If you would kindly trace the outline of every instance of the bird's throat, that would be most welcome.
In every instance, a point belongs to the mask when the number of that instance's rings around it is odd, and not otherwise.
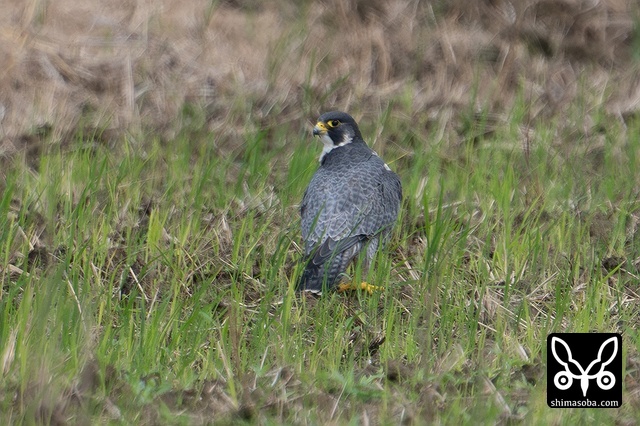
[[[325,134],[320,137],[320,139],[323,144],[323,149],[320,156],[319,161],[322,162],[325,156],[334,149],[345,145],[352,142],[353,138],[345,134],[343,141],[336,145],[333,140],[329,136],[328,134]]]

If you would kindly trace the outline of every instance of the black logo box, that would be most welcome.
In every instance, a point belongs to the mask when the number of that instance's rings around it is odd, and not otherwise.
[[[621,335],[616,333],[551,333],[547,339],[547,401],[549,406],[553,408],[563,408],[573,406],[580,407],[584,406],[599,407],[619,407],[622,402],[622,342]]]

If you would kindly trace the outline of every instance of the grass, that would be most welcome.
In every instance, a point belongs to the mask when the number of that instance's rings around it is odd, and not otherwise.
[[[640,351],[638,287],[640,281],[639,122],[637,115],[637,4],[602,2],[586,10],[581,2],[482,2],[272,2],[152,2],[134,7],[88,1],[77,15],[72,0],[42,8],[30,3],[0,5],[6,17],[0,52],[7,64],[0,77],[0,398],[0,424],[479,424],[636,424],[640,415]],[[297,295],[291,289],[302,271],[298,205],[317,164],[320,145],[310,137],[310,123],[321,111],[343,108],[358,118],[365,138],[402,178],[404,205],[390,244],[380,253],[366,280],[386,288],[382,293],[328,294],[318,299]],[[546,335],[558,331],[623,333],[624,403],[620,409],[549,409],[546,404]]]
[[[317,165],[318,145],[296,125],[269,126],[247,121],[241,145],[202,130],[202,112],[196,107],[184,109],[179,133],[170,141],[149,135],[125,136],[112,147],[89,134],[78,135],[68,145],[49,144],[36,163],[25,157],[6,161],[4,191],[0,200],[1,291],[0,296],[0,423],[233,424],[237,423],[456,423],[631,423],[638,419],[638,256],[640,252],[638,184],[639,123],[630,121],[627,128],[601,114],[594,134],[563,134],[564,125],[540,121],[527,130],[525,100],[516,105],[511,115],[488,128],[487,116],[471,116],[460,133],[434,128],[418,132],[398,98],[377,121],[361,120],[364,135],[401,176],[405,196],[401,216],[388,249],[380,254],[367,279],[387,289],[382,292],[307,298],[293,293],[293,284],[302,271],[297,203]],[[557,331],[623,333],[625,376],[624,404],[621,409],[550,410],[546,405],[546,335]],[[567,112],[579,120],[580,106]]]

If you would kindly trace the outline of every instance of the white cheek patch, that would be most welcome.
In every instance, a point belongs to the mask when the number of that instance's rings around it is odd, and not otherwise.
[[[349,133],[345,132],[343,136],[343,138],[342,142],[337,145],[339,146],[343,146],[351,142],[352,142],[353,138]]]
[[[324,156],[337,147],[341,147],[353,141],[352,137],[347,134],[344,135],[343,140],[339,144],[335,145],[331,139],[328,134],[325,134],[320,137],[320,139],[323,144],[323,149],[319,159],[321,163],[324,157]]]
[[[326,154],[328,154],[331,150],[335,148],[335,146],[329,135],[325,133],[325,134],[320,137],[320,139],[323,144],[323,148],[319,161],[321,162]]]

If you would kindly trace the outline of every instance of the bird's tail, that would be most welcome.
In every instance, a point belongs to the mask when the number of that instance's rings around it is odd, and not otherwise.
[[[360,251],[364,244],[366,237],[362,236],[353,236],[346,240],[341,240],[337,243],[330,239],[326,241],[312,254],[308,260],[303,273],[298,283],[296,290],[301,291],[310,291],[320,293],[325,290],[330,290],[340,283],[341,276],[346,270],[349,264]]]
[[[328,261],[318,265],[313,262],[313,258],[308,261],[304,271],[298,283],[297,291],[310,291],[319,293],[325,290],[330,290],[340,282],[340,276],[345,270],[354,256],[344,252],[337,254]]]

